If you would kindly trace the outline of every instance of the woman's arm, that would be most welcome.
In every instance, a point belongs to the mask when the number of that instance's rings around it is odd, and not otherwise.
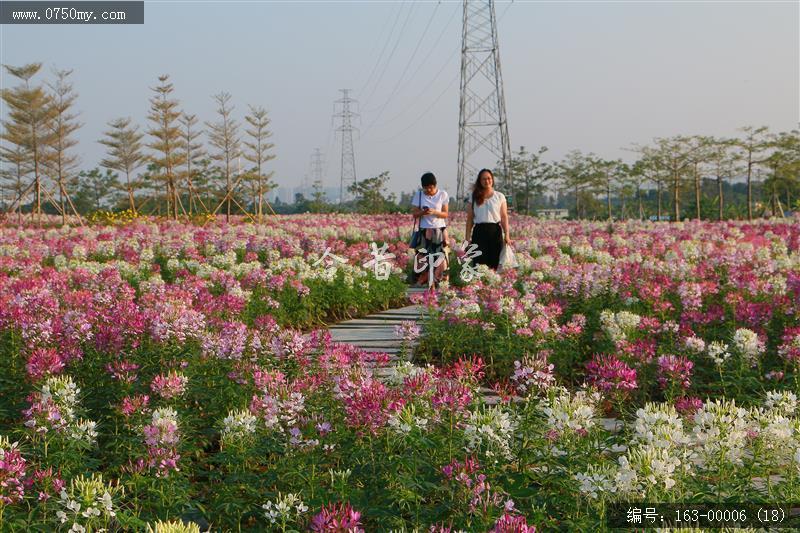
[[[426,213],[429,215],[431,215],[437,218],[442,218],[447,219],[449,216],[449,207],[446,203],[441,210],[431,210]]]
[[[471,201],[467,208],[467,215],[465,233],[465,239],[467,242],[471,241],[471,235],[473,224],[473,209]]]
[[[509,229],[509,220],[507,208],[507,202],[504,196],[501,206],[501,211],[500,215],[501,219],[501,226],[503,230],[504,234],[504,242],[510,245],[511,241]]]

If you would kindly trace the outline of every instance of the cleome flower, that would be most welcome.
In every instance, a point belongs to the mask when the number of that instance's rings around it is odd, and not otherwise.
[[[26,477],[26,461],[19,451],[17,442],[11,443],[7,437],[0,436],[0,508],[21,501],[24,497]]]
[[[231,410],[223,420],[222,438],[223,442],[239,442],[255,434],[258,418],[245,408],[241,410]]]
[[[299,494],[290,493],[283,495],[278,492],[278,496],[274,502],[270,500],[261,506],[264,511],[264,516],[273,524],[280,522],[284,528],[289,523],[296,523],[302,515],[308,511],[308,507],[303,502]]]
[[[56,517],[61,524],[71,523],[70,531],[79,531],[96,530],[99,525],[106,523],[116,515],[113,498],[116,494],[122,490],[119,485],[106,483],[100,474],[94,474],[90,477],[80,476],[71,480],[70,485],[61,490],[59,502],[61,509],[56,512]]]
[[[153,524],[148,524],[147,529],[147,533],[200,533],[199,525],[193,522],[186,523],[180,520],[162,521],[158,520]]]
[[[598,404],[601,398],[599,393],[595,392],[590,393],[584,390],[573,393],[562,387],[555,387],[551,397],[544,399],[539,405],[540,411],[547,417],[548,433],[558,438],[566,434],[586,435],[596,425],[597,411]]]
[[[587,471],[578,473],[573,478],[579,482],[579,489],[582,494],[592,499],[597,499],[615,493],[617,489],[615,482],[615,468],[607,466],[590,465]]]
[[[666,404],[647,403],[644,408],[637,409],[636,418],[633,424],[633,441],[643,445],[648,445],[658,449],[669,449],[674,447],[683,446],[689,444],[689,436],[684,432],[683,421],[674,406]]]
[[[746,410],[736,406],[735,400],[708,400],[703,407],[696,412],[693,418],[694,425],[692,429],[693,440],[697,447],[697,463],[701,468],[717,464],[721,461],[734,465],[741,464],[745,449],[749,431],[752,425]]]
[[[505,412],[500,405],[491,407],[479,409],[471,414],[465,425],[464,434],[466,441],[466,450],[471,452],[483,447],[486,457],[503,457],[510,460],[513,456],[511,449],[513,434],[517,424],[510,414]]]
[[[741,328],[735,331],[733,338],[733,347],[753,366],[757,365],[759,356],[765,351],[765,344],[756,333],[749,329]]]

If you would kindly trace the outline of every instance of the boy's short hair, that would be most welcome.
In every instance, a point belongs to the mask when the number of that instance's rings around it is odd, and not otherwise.
[[[422,175],[421,180],[421,184],[423,188],[430,185],[436,185],[437,181],[435,176],[432,172],[427,172]]]

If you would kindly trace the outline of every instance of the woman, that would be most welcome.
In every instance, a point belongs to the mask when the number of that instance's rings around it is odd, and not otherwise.
[[[419,219],[419,225],[422,239],[416,250],[424,249],[425,253],[419,253],[415,258],[415,281],[417,285],[423,285],[430,284],[429,276],[430,270],[427,261],[428,256],[432,255],[434,267],[434,282],[439,282],[446,278],[448,269],[447,252],[447,240],[446,223],[448,215],[449,194],[445,191],[437,188],[437,180],[433,173],[427,172],[421,176],[421,188],[412,198],[412,213],[415,219]]]
[[[476,245],[481,254],[473,258],[473,264],[484,264],[495,270],[498,268],[500,255],[504,244],[511,244],[509,229],[507,205],[505,195],[493,189],[494,179],[492,172],[487,169],[482,169],[478,174],[476,182],[473,186],[472,199],[467,209],[467,218],[465,235],[467,241]]]

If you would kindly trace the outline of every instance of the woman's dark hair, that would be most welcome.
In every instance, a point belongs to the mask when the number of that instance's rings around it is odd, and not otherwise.
[[[477,175],[476,181],[473,186],[472,199],[473,202],[479,205],[481,205],[485,199],[487,194],[487,189],[483,187],[481,181],[480,177],[483,172],[488,172],[494,182],[494,177],[492,171],[488,169],[484,168],[479,171]]]
[[[437,181],[435,176],[432,172],[427,172],[422,175],[421,180],[421,184],[423,188],[430,185],[436,185]]]

